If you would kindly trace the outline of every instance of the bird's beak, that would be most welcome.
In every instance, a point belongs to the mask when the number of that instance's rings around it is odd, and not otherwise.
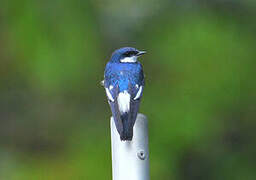
[[[135,56],[140,56],[146,53],[146,51],[139,51],[137,55]]]

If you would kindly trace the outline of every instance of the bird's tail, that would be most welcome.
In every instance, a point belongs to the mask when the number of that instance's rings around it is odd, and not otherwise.
[[[129,117],[129,113],[127,112],[123,114],[122,113],[121,118],[123,126],[123,130],[121,134],[120,132],[120,139],[123,141],[131,141],[133,136],[133,124],[130,118]]]

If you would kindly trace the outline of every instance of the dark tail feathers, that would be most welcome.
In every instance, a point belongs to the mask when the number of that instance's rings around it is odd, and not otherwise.
[[[129,117],[129,113],[123,113],[125,114],[121,115],[121,118],[123,126],[123,130],[121,134],[120,135],[120,139],[123,141],[131,141],[133,136],[133,123],[132,123],[130,118]]]

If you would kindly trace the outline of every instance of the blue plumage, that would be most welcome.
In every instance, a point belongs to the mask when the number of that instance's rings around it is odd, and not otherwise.
[[[145,53],[144,51],[138,51],[137,49],[129,47],[125,47],[115,51],[112,55],[110,60],[107,64],[105,69],[104,78],[104,85],[115,123],[118,132],[119,132],[121,140],[132,140],[133,132],[133,127],[136,119],[143,90],[144,86],[144,77],[142,65],[137,61],[138,57]]]

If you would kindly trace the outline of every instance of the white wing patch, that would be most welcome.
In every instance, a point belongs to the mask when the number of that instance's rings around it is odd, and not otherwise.
[[[103,87],[104,85],[104,81],[103,79],[100,83]]]
[[[117,100],[119,108],[121,114],[125,114],[124,113],[129,111],[130,109],[130,94],[126,91],[122,92],[121,91],[118,95]]]
[[[125,63],[133,63],[137,62],[137,56],[134,56],[130,57],[126,57],[120,60],[120,62]]]
[[[137,100],[139,97],[140,99],[140,97],[142,93],[142,87],[141,85],[135,97],[134,96],[134,100]]]
[[[113,103],[114,101],[114,100],[108,88],[105,88],[108,99],[112,101]]]

